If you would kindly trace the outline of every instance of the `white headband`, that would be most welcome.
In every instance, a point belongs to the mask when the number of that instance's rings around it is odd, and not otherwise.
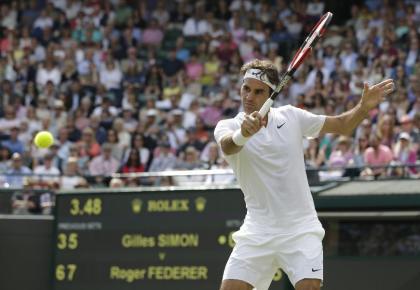
[[[243,78],[243,79],[250,78],[256,79],[264,83],[274,90],[276,89],[276,85],[272,84],[269,80],[267,76],[264,72],[259,69],[252,68],[247,70]]]

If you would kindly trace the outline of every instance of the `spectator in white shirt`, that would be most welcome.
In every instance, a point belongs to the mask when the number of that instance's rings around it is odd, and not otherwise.
[[[235,0],[230,4],[229,9],[231,11],[241,10],[242,8],[246,11],[250,11],[253,7],[251,1],[245,0]]]
[[[34,174],[39,175],[49,175],[47,176],[38,176],[39,180],[42,180],[48,182],[59,182],[59,179],[60,171],[57,167],[53,166],[53,163],[52,163],[54,156],[50,154],[46,154],[43,161],[43,165],[40,165],[36,166],[34,170]]]
[[[358,57],[358,54],[353,50],[352,45],[352,44],[348,42],[346,43],[345,43],[343,52],[341,53],[340,58],[342,62],[344,69],[348,72],[352,72],[355,70],[356,66],[356,61]]]
[[[306,13],[308,16],[317,17],[319,16],[324,12],[325,4],[319,0],[313,0],[313,1],[308,3],[306,11]]]
[[[96,107],[93,111],[92,114],[92,116],[101,116],[103,112],[108,112],[113,116],[117,116],[118,112],[118,110],[116,107],[112,106],[112,100],[108,97],[104,97],[102,100],[101,105]]]
[[[81,9],[81,5],[80,1],[76,0],[68,0],[67,7],[67,8],[65,11],[67,18],[67,19],[71,20],[75,18],[79,13],[79,12]]]
[[[78,174],[80,174],[78,166],[78,159],[75,157],[68,157],[66,167],[64,171],[64,175],[61,178],[61,189],[73,189],[82,184],[85,183],[85,179]]]
[[[89,165],[89,174],[94,175],[109,176],[118,171],[120,165],[119,161],[112,157],[112,148],[111,144],[107,143],[105,143],[102,147],[102,154],[92,159],[92,160]]]
[[[100,72],[100,83],[105,86],[106,90],[115,89],[120,89],[123,76],[122,72],[118,66],[117,68],[117,66],[113,59],[108,59],[106,62],[105,66]]]
[[[55,65],[52,59],[47,59],[44,63],[44,65],[39,68],[37,72],[36,78],[36,82],[39,90],[42,90],[48,81],[52,81],[52,83],[56,86],[60,85],[61,79],[61,72]]]
[[[40,15],[36,19],[33,25],[34,29],[37,28],[39,28],[43,30],[46,28],[51,28],[53,25],[53,19],[49,16],[47,14],[46,10],[42,10]]]
[[[20,125],[21,120],[20,120],[16,117],[16,113],[12,105],[7,105],[4,109],[4,117],[0,119],[0,134],[2,133],[7,134],[9,133],[11,128],[15,127],[19,127]]]
[[[14,8],[11,9],[8,4],[4,4],[1,6],[1,10],[0,12],[1,18],[0,25],[7,28],[11,30],[15,29],[17,22],[17,10],[13,9]]]
[[[201,35],[198,29],[199,17],[194,15],[193,15],[187,19],[184,24],[183,29],[183,35],[187,37],[193,37]]]

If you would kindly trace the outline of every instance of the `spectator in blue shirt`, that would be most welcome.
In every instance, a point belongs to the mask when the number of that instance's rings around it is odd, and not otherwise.
[[[19,139],[18,141],[19,128],[17,127],[13,127],[10,131],[10,137],[9,139],[2,142],[2,145],[7,148],[13,153],[17,153],[22,154],[24,151],[24,144]]]
[[[23,183],[25,175],[30,174],[33,172],[27,167],[22,165],[22,159],[21,154],[17,153],[13,153],[12,158],[11,168],[6,171],[6,178],[5,180],[9,187],[14,188],[23,188]]]

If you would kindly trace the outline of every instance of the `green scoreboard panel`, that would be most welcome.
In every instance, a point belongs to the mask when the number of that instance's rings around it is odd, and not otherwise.
[[[220,284],[225,264],[234,245],[232,235],[241,225],[246,212],[242,194],[239,189],[226,189],[178,190],[160,191],[64,193],[57,195],[56,204],[54,267],[54,290],[129,290],[133,289],[152,290],[217,290]],[[276,274],[270,289],[286,289],[286,279],[280,270]]]

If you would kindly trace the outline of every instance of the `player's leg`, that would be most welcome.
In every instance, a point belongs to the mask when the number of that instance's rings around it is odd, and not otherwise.
[[[267,269],[267,270],[255,284],[255,287],[248,283],[240,280],[223,280],[222,283],[220,290],[253,290],[251,289],[258,290],[268,290],[273,279],[274,275],[277,270],[277,268],[273,262],[271,269]]]
[[[228,280],[223,280],[221,285],[220,290],[252,290],[253,288],[253,286],[244,281],[231,279],[226,279]]]
[[[289,279],[296,290],[319,290],[322,284],[323,276],[323,256],[322,241],[324,234],[323,228],[313,232],[304,233],[292,236],[283,241],[279,245],[280,249],[278,257],[278,262],[289,278]]]
[[[302,279],[296,283],[295,288],[297,290],[320,290],[321,286],[321,280],[319,279]]]
[[[267,276],[270,275],[269,280],[271,281],[275,273],[275,269],[273,269],[274,261],[274,252],[273,248],[269,246],[269,243],[265,243],[262,247],[258,237],[249,238],[244,236],[238,238],[237,235],[234,239],[236,243],[227,263],[224,272],[221,290],[250,290],[255,287],[258,290],[267,290],[269,285],[265,289],[258,285],[266,285]]]

